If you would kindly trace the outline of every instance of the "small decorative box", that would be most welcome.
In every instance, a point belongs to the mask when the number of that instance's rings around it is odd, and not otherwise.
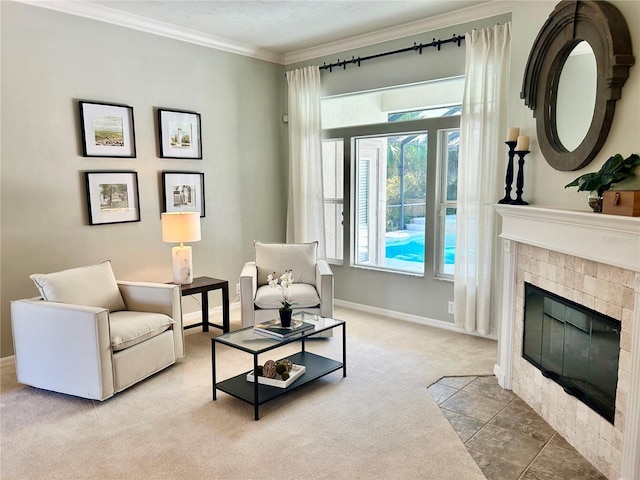
[[[617,191],[613,190],[604,191],[603,193],[602,213],[609,214],[635,217],[640,215],[640,190]]]

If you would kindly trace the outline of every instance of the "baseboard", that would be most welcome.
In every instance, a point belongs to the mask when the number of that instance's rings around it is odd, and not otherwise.
[[[9,356],[0,358],[0,367],[3,367],[9,365],[14,365],[15,363],[15,356],[13,355]]]
[[[495,363],[493,372],[497,379],[499,384],[502,388],[504,388],[511,389],[506,387],[505,386],[505,374],[502,368],[497,363],[496,365]]]
[[[433,327],[452,331],[469,335],[476,336],[493,340],[497,340],[496,334],[484,335],[474,332],[470,332],[451,323],[426,317],[415,315],[379,308],[338,299],[334,299],[335,305],[360,311],[380,315],[399,320],[411,322]]]

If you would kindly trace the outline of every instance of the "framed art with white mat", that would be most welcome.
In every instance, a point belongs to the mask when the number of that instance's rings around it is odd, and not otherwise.
[[[158,121],[160,148],[160,157],[165,158],[188,159],[202,159],[201,134],[201,118],[199,113],[187,111],[162,109],[158,108]]]
[[[112,157],[135,158],[136,154],[133,110],[131,106],[83,101],[79,101],[83,152],[84,157]]]
[[[137,172],[133,171],[86,171],[85,179],[87,198],[89,225],[135,222],[140,221],[139,193]]]

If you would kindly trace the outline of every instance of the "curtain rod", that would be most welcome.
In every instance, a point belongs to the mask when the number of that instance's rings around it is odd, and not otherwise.
[[[414,42],[414,46],[396,50],[358,58],[353,57],[349,60],[338,61],[327,65],[326,63],[319,67],[320,70],[329,70],[331,73],[335,67],[343,67],[344,70],[348,64],[355,64],[359,67],[363,61],[411,51],[416,51],[421,55],[424,48],[435,47],[439,50],[441,49],[441,45],[449,43],[456,43],[459,48],[462,42],[465,38],[464,34],[459,36],[454,34],[451,38],[443,40],[434,38],[432,42],[425,44],[418,44]]]

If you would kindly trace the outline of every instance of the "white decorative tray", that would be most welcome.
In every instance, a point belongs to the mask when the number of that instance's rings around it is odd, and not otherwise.
[[[304,374],[305,370],[306,370],[305,366],[293,364],[292,369],[290,373],[290,377],[286,381],[281,379],[279,374],[274,378],[269,378],[258,376],[258,383],[272,386],[282,388],[286,388],[297,379],[300,375]],[[252,371],[247,374],[247,381],[254,382],[254,376]]]

